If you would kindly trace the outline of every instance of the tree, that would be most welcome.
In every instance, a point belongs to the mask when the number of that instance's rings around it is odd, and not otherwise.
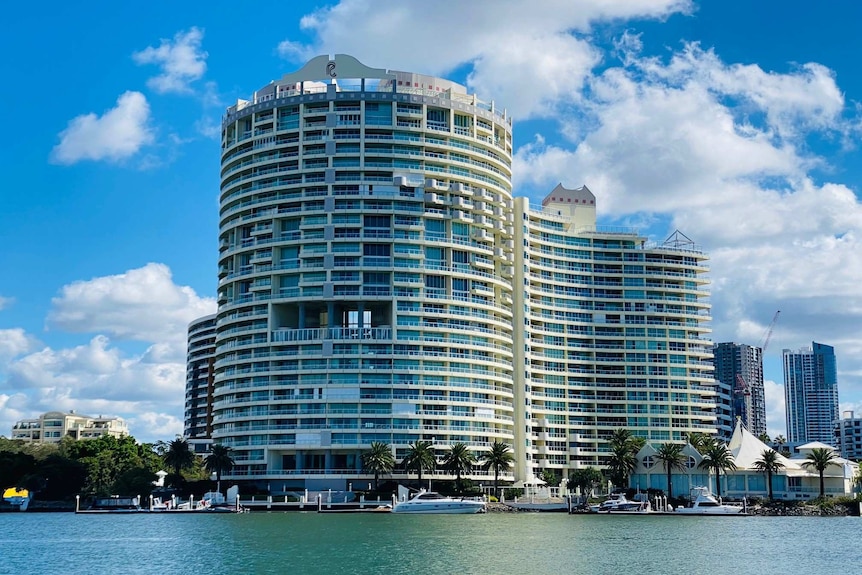
[[[770,437],[767,433],[763,432],[764,433],[760,433],[757,437],[760,441],[766,444],[770,443],[771,441]]]
[[[577,469],[570,474],[568,481],[568,486],[578,488],[585,497],[590,497],[595,487],[603,481],[604,477],[599,469],[592,467],[588,467],[581,469]]]
[[[187,441],[183,437],[178,437],[171,441],[163,459],[165,464],[174,469],[174,476],[180,476],[182,469],[191,467],[195,459],[195,455],[192,451]]]
[[[673,443],[665,443],[660,445],[654,457],[663,464],[667,475],[668,499],[672,499],[672,473],[674,469],[681,470],[686,470],[687,457],[683,452],[684,445]]]
[[[363,466],[366,471],[374,474],[374,490],[377,492],[380,474],[386,474],[391,473],[395,465],[395,459],[389,444],[375,441],[371,443],[370,449],[362,455]]]
[[[629,478],[637,466],[636,454],[644,444],[643,438],[636,437],[628,430],[624,428],[617,428],[609,438],[610,455],[606,463],[609,477],[612,483],[617,487],[627,487]]]
[[[562,479],[561,475],[558,475],[554,470],[550,469],[543,469],[538,478],[545,482],[545,484],[551,487],[558,487],[560,484]]]
[[[205,460],[205,469],[210,473],[216,473],[217,483],[217,489],[220,493],[220,487],[221,473],[228,472],[233,469],[235,463],[231,453],[231,447],[219,444],[214,444],[210,453]]]
[[[403,465],[408,473],[412,470],[416,470],[418,475],[418,481],[421,487],[422,481],[422,474],[424,470],[433,470],[436,464],[435,454],[432,445],[431,441],[421,441],[421,440],[410,444],[408,452],[403,461]]]
[[[475,457],[466,444],[460,442],[451,445],[449,450],[444,457],[444,466],[450,471],[456,473],[456,489],[461,490],[461,475],[465,472],[469,472],[476,461]]]
[[[484,469],[494,469],[493,493],[498,497],[498,485],[499,475],[501,471],[508,471],[511,467],[514,461],[514,457],[509,445],[501,441],[497,440],[491,445],[491,450],[482,456]]]
[[[724,443],[718,440],[712,440],[703,453],[703,458],[698,467],[706,469],[710,471],[714,471],[716,475],[716,495],[720,498],[720,480],[721,472],[736,469],[732,454]]]
[[[688,434],[687,435],[687,440],[689,444],[701,454],[707,449],[712,442],[711,436],[700,432],[693,432]]]
[[[825,494],[824,475],[826,468],[830,465],[835,464],[835,460],[839,457],[831,448],[814,448],[806,456],[806,460],[801,464],[808,469],[813,468],[817,470],[819,474],[819,497],[823,498]]]
[[[785,467],[783,463],[779,460],[779,456],[778,452],[772,449],[767,449],[762,451],[759,459],[754,462],[754,468],[758,471],[766,474],[769,500],[773,500],[773,492],[772,479],[773,475]]]

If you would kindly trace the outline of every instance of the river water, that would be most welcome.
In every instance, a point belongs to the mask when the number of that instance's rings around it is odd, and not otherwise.
[[[493,513],[469,516],[368,514],[267,513],[182,515],[178,514],[87,515],[25,512],[0,514],[0,574],[50,574],[81,573],[106,574],[270,574],[321,573],[341,575],[356,574],[676,574],[789,574],[854,573],[862,571],[862,517],[723,517],[605,516],[523,513]]]

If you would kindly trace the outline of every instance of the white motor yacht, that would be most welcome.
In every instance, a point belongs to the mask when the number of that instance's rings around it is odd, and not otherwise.
[[[613,494],[606,500],[600,504],[589,506],[589,512],[594,513],[634,512],[645,512],[649,510],[649,503],[645,501],[631,501],[626,498],[624,494],[620,493],[618,494]]]
[[[392,513],[437,514],[472,514],[486,511],[486,505],[484,501],[479,500],[447,497],[435,492],[421,491],[409,500],[397,503],[392,509]]]
[[[675,513],[693,515],[738,515],[743,513],[745,509],[740,505],[721,504],[709,491],[707,487],[694,487],[691,491],[693,498],[693,502],[691,507],[678,507]]]

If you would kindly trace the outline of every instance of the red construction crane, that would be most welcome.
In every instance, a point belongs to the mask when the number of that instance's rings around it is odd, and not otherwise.
[[[751,395],[750,389],[748,385],[744,379],[741,374],[736,374],[736,385],[734,391],[734,393],[742,395]]]

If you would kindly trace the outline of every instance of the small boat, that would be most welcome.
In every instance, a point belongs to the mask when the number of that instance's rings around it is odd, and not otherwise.
[[[693,502],[691,507],[678,507],[674,513],[689,515],[736,515],[743,514],[745,510],[744,506],[740,505],[733,505],[720,503],[710,492],[707,487],[693,487],[691,493]]]
[[[435,514],[471,514],[486,512],[486,505],[484,501],[471,499],[455,498],[444,496],[438,493],[423,490],[407,501],[396,503],[392,509],[392,513]]]
[[[608,499],[598,505],[593,505],[589,506],[589,512],[594,513],[631,512],[645,512],[649,507],[649,501],[631,501],[627,499],[623,493],[609,495]]]
[[[28,490],[12,487],[7,489],[3,492],[2,503],[3,503],[2,508],[12,511],[26,511],[30,501],[30,494]]]

